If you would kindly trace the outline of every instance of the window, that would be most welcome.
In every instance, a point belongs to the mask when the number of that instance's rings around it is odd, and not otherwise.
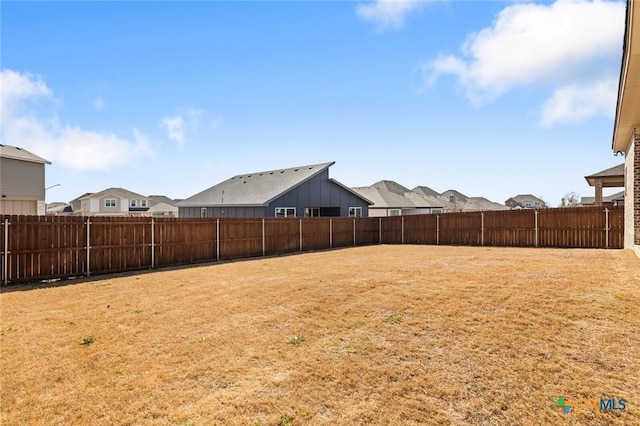
[[[140,200],[140,206],[143,207],[147,207],[147,200]]]
[[[391,216],[401,216],[401,209],[389,209],[388,213],[390,217]]]
[[[436,214],[442,213],[442,209],[440,208],[433,208],[432,210],[431,208],[431,213]]]
[[[137,205],[137,201],[133,199],[131,200],[130,201],[130,207],[136,207]]]
[[[320,215],[320,209],[318,208],[311,208],[307,207],[309,208],[305,208],[305,217],[319,217]]]
[[[201,208],[200,211],[200,217],[203,218],[207,217],[207,208]]]
[[[291,207],[282,207],[280,208],[275,208],[275,217],[295,217],[296,215],[296,209]]]
[[[360,207],[349,207],[348,212],[349,217],[362,217],[362,208]]]
[[[105,199],[105,207],[116,207],[116,199]]]

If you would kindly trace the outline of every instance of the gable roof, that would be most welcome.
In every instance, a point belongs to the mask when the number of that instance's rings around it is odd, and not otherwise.
[[[326,170],[336,162],[330,162],[317,164],[237,175],[190,197],[178,203],[178,207],[232,206],[265,206],[278,197]]]
[[[0,144],[0,157],[37,163],[47,164],[51,164],[51,162],[28,151],[22,148],[3,144]]]
[[[147,198],[143,195],[121,188],[107,188],[107,189],[94,193],[89,193],[79,199],[90,199],[101,198],[108,195],[112,195],[124,199],[145,199]]]

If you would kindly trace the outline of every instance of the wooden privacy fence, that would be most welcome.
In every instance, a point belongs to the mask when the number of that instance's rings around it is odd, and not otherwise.
[[[454,213],[377,218],[223,218],[217,219],[108,217],[0,216],[1,284],[53,279],[146,269],[159,267],[325,249],[376,244],[409,244],[603,248],[623,248],[624,207],[603,208],[583,207],[579,208]]]

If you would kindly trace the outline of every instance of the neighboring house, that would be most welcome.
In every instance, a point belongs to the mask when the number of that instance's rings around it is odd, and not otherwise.
[[[546,208],[547,206],[545,202],[541,199],[530,194],[521,194],[510,198],[505,201],[505,205],[511,209],[522,208],[532,208],[536,209],[541,208]]]
[[[178,203],[180,217],[305,217],[328,216],[367,216],[369,206],[372,202],[334,179],[329,178],[329,169],[335,162],[325,163],[237,175],[186,199]]]
[[[15,215],[42,215],[46,214],[45,199],[45,165],[50,162],[24,149],[18,147],[0,144],[0,214]]]
[[[493,202],[484,197],[468,197],[466,201],[459,204],[460,210],[465,212],[480,211],[491,211],[510,210],[507,206],[499,203]]]
[[[121,188],[109,188],[96,193],[88,193],[74,200],[70,203],[72,206],[74,215],[93,216],[101,215],[106,216],[142,216],[150,207],[149,199],[143,195]]]
[[[640,257],[640,133],[640,92],[637,85],[640,80],[640,14],[635,9],[637,1],[627,0],[626,19],[621,70],[612,141],[612,149],[615,154],[623,153],[625,157],[624,168],[625,205],[624,248],[633,248]]]
[[[176,205],[160,202],[150,207],[147,211],[145,216],[164,217],[179,217],[179,209]]]
[[[367,187],[357,187],[353,189],[365,197],[373,201],[373,205],[369,207],[369,216],[390,216],[443,213],[450,212],[484,211],[493,210],[507,210],[506,206],[492,202],[483,197],[469,197],[455,190],[449,190],[439,193],[426,186],[417,186],[411,190],[393,181],[384,180]]]
[[[596,204],[596,197],[582,197],[580,203],[581,206],[595,206],[597,205],[607,207],[620,206],[624,205],[624,190],[619,192],[608,196],[601,196],[599,204]]]
[[[595,187],[595,193],[594,202],[590,204],[598,206],[603,205],[604,200],[603,198],[602,191],[604,187],[624,187],[624,163],[618,165],[585,177],[589,185]],[[583,199],[587,198],[587,199],[592,197],[583,197]]]
[[[72,211],[69,203],[61,202],[52,202],[46,204],[46,215],[54,215],[56,216],[61,215],[70,215]]]
[[[369,217],[399,216],[431,213],[433,208],[441,212],[443,208],[442,204],[435,201],[431,202],[417,194],[413,194],[412,198],[407,197],[406,194],[411,192],[409,189],[393,181],[383,180],[366,187],[356,187],[352,189],[365,198],[370,200],[374,203],[369,208]]]

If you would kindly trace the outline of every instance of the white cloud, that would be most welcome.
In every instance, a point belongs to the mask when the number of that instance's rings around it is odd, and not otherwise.
[[[11,70],[2,70],[0,74],[0,104],[2,108],[0,130],[1,141],[10,145],[23,147],[63,167],[75,170],[107,170],[125,166],[134,159],[140,156],[147,156],[151,154],[147,141],[138,130],[133,129],[133,141],[122,138],[111,133],[85,129],[59,123],[54,105],[53,93],[39,76],[19,73]]]
[[[160,127],[166,130],[168,139],[177,142],[181,148],[187,141],[188,137],[192,137],[197,134],[204,112],[192,107],[186,107],[181,113],[174,116],[169,116],[162,119],[160,123]]]
[[[165,117],[161,122],[161,127],[167,130],[167,135],[168,139],[177,142],[181,146],[183,146],[185,142],[185,137],[184,132],[186,123],[182,116],[174,116],[172,117]]]
[[[608,79],[584,85],[575,84],[559,88],[554,93],[545,103],[543,109],[540,121],[541,124],[546,126],[561,122],[574,122],[579,123],[592,116],[601,115],[605,116],[614,114],[617,97],[617,85],[618,83],[616,79]]]
[[[578,84],[587,87],[590,82],[615,75],[618,71],[624,28],[625,6],[623,2],[574,0],[559,0],[550,4],[513,4],[506,7],[498,14],[492,25],[468,36],[460,56],[443,55],[424,65],[425,77],[431,84],[443,75],[451,75],[457,78],[466,91],[468,98],[475,102],[487,101],[515,88],[532,85],[554,88]],[[567,102],[566,107],[579,106],[574,102]],[[600,113],[600,109],[594,107],[592,114]],[[567,113],[566,118],[572,117],[572,113]]]
[[[372,22],[377,25],[380,29],[396,29],[401,28],[404,24],[406,17],[426,3],[426,0],[374,0],[373,2],[365,4],[361,4],[357,6],[356,11],[357,16],[364,20]]]

